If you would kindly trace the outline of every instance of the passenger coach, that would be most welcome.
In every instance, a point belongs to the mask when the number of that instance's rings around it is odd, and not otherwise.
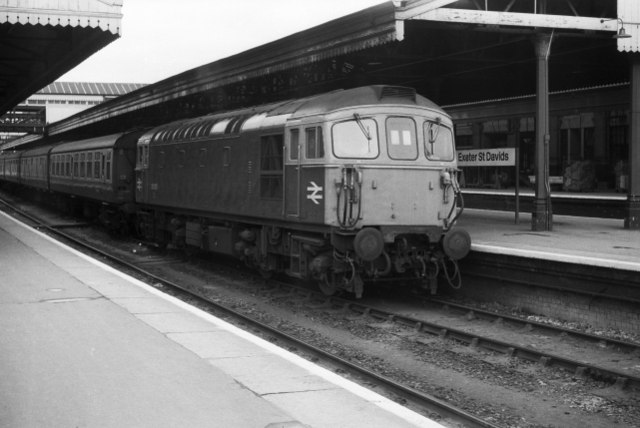
[[[74,198],[68,202],[76,209],[81,209],[87,217],[99,216],[101,222],[114,230],[126,231],[136,210],[134,198],[134,175],[136,143],[141,132],[130,132],[110,135],[57,145],[50,150],[50,190],[59,195],[69,195]]]

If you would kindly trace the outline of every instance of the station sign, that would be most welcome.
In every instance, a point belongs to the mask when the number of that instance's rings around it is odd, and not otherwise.
[[[457,163],[458,167],[477,166],[477,167],[486,166],[515,166],[516,162],[516,148],[500,148],[498,149],[458,150],[457,152]]]

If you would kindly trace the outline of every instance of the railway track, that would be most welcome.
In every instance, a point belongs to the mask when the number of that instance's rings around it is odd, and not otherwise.
[[[18,216],[27,219],[34,228],[46,231],[91,254],[145,278],[153,285],[164,290],[170,289],[172,295],[177,296],[228,320],[240,325],[245,329],[258,332],[269,340],[291,351],[298,352],[315,361],[330,367],[335,371],[342,371],[368,385],[375,385],[376,389],[427,414],[436,413],[447,420],[464,427],[475,428],[500,428],[500,426],[464,411],[438,398],[421,392],[359,365],[341,358],[311,344],[290,335],[268,324],[255,319],[218,302],[209,299],[203,294],[186,285],[178,283],[157,275],[145,267],[116,256],[71,235],[63,230],[73,227],[73,224],[58,225],[49,225],[44,221],[21,210],[0,198],[0,204]]]
[[[284,290],[289,289],[290,296],[298,292],[300,299],[316,301],[320,305],[341,311],[349,311],[358,316],[365,316],[378,321],[388,322],[409,328],[415,333],[450,339],[474,348],[482,349],[529,361],[539,363],[544,366],[570,371],[578,377],[589,377],[612,384],[620,388],[631,388],[640,391],[640,377],[629,373],[554,354],[481,335],[469,330],[454,328],[447,324],[428,321],[425,317],[408,316],[356,301],[334,297],[328,297],[307,289],[302,289],[284,283],[279,286]],[[614,348],[620,352],[632,354],[640,354],[640,344],[607,338],[557,326],[524,320],[511,316],[481,310],[443,300],[429,299],[422,303],[432,305],[438,303],[448,310],[454,310],[469,321],[473,321],[476,317],[496,323],[510,323],[528,331],[535,329],[563,338],[572,338],[603,347]]]
[[[288,349],[296,351],[335,370],[347,373],[366,385],[375,385],[376,389],[385,391],[387,395],[414,408],[429,413],[436,413],[463,426],[499,426],[451,406],[443,400],[403,385],[345,359],[338,358],[319,347],[307,344],[280,330],[208,298],[202,293],[195,292],[188,287],[168,280],[151,272],[155,268],[169,263],[184,264],[185,260],[175,256],[154,255],[135,262],[115,258],[108,252],[93,248],[102,259],[107,258],[133,272],[139,277],[143,276],[151,283],[166,290],[171,288],[171,294],[180,294],[197,305],[237,323],[248,329],[261,332],[263,336]],[[260,292],[274,299],[283,298],[297,300],[308,307],[337,312],[343,315],[396,325],[406,329],[411,335],[429,337],[440,337],[473,347],[516,358],[537,362],[542,366],[559,368],[574,373],[576,377],[589,377],[606,382],[621,388],[638,388],[640,381],[637,377],[614,370],[515,345],[507,342],[484,337],[419,317],[411,317],[359,301],[325,296],[310,289],[270,280]],[[557,336],[575,338],[601,346],[614,347],[624,352],[639,353],[637,344],[596,336],[481,310],[446,301],[431,299],[420,304],[435,305],[470,321],[480,319],[495,323],[517,325],[519,329],[529,331],[533,329]],[[82,223],[59,223],[49,226],[39,219],[31,219],[33,225],[72,240],[86,248],[86,242],[74,238],[65,231],[71,227],[83,227]]]
[[[455,311],[459,314],[471,318],[477,318],[496,323],[506,322],[517,328],[518,327],[526,331],[532,331],[534,330],[568,338],[575,338],[604,347],[612,347],[626,353],[640,352],[640,344],[636,343],[588,333],[576,330],[521,318],[502,313],[498,313],[473,307],[444,299],[430,298],[424,302],[436,305],[436,304],[447,310]]]

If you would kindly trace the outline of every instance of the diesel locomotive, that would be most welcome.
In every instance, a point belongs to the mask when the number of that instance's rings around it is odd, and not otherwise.
[[[132,227],[141,238],[165,245],[194,248],[236,257],[267,275],[280,271],[297,278],[315,280],[328,296],[344,289],[361,297],[365,282],[410,279],[435,292],[439,272],[450,278],[458,273],[456,261],[464,257],[470,249],[469,234],[453,226],[462,210],[451,119],[442,109],[410,88],[378,85],[357,88],[173,122],[150,129],[43,147],[22,154],[4,153],[0,159],[0,176],[3,180],[39,188],[58,195],[73,195],[85,204],[84,211],[117,228]]]

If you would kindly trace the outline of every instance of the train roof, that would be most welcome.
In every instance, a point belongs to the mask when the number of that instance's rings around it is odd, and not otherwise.
[[[407,87],[382,85],[372,85],[352,89],[335,91],[320,95],[306,100],[292,112],[291,118],[301,118],[307,116],[323,114],[342,109],[351,108],[361,106],[392,105],[400,105],[410,107],[422,107],[437,111],[442,114],[446,114],[443,109],[430,100],[416,93],[415,89]]]
[[[191,138],[212,137],[233,134],[253,129],[284,125],[287,120],[325,114],[347,108],[387,105],[428,108],[441,114],[446,115],[443,109],[428,99],[416,93],[414,89],[405,87],[378,85],[374,85],[344,90],[338,90],[323,94],[269,104],[245,109],[216,113],[192,119],[181,120],[153,128],[141,137],[141,141],[146,143],[159,144],[187,140]]]
[[[54,147],[51,151],[52,154],[62,153],[80,150],[94,150],[110,148],[117,148],[125,146],[134,146],[142,132],[143,131],[134,131],[136,132],[119,133],[102,136],[83,140],[59,144]]]
[[[25,150],[23,153],[23,157],[32,156],[39,156],[46,155],[51,150],[53,146],[49,145],[45,146],[43,146],[31,149]]]

